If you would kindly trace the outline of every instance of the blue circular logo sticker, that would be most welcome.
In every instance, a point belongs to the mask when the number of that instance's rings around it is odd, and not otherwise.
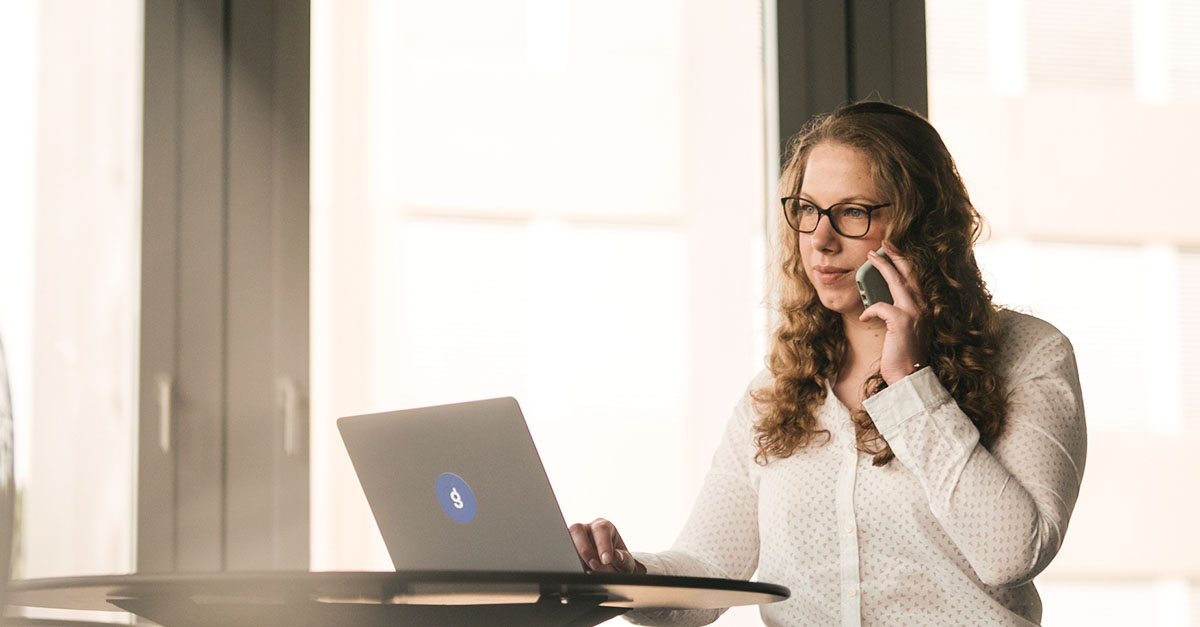
[[[469,485],[458,475],[451,473],[443,473],[437,479],[435,485],[438,501],[448,516],[456,522],[466,524],[474,520],[477,510],[477,505],[475,497]]]

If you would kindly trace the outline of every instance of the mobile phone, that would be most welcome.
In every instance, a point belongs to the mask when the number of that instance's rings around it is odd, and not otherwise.
[[[893,299],[886,281],[878,269],[868,260],[857,270],[855,278],[864,307],[869,307],[878,302],[884,302],[888,304],[893,304]],[[890,261],[890,259],[882,247],[876,252],[884,259]]]

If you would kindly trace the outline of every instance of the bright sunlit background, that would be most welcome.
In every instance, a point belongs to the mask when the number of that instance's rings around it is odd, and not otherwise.
[[[683,522],[730,409],[762,362],[769,320],[762,303],[766,212],[774,209],[773,90],[763,61],[775,52],[758,2],[461,0],[455,2],[314,0],[312,18],[311,560],[314,570],[391,567],[334,427],[337,416],[502,395],[519,398],[568,522],[608,516],[637,550],[667,549]],[[1193,485],[1200,438],[1200,204],[1188,184],[1200,171],[1200,1],[1187,0],[926,0],[930,115],[956,157],[975,204],[989,220],[991,234],[979,253],[996,300],[1052,321],[1076,346],[1088,414],[1090,447],[1083,491],[1062,553],[1039,580],[1047,625],[1200,626],[1200,503]],[[12,0],[0,8],[0,189],[0,325],[12,377],[21,513],[17,575],[27,577],[131,572],[133,560],[141,164],[141,3]],[[757,611],[743,608],[722,617],[721,625],[757,624]]]

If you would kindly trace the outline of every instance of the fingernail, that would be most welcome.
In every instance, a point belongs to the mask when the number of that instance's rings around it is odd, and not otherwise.
[[[593,558],[588,563],[589,567],[593,570],[600,570],[601,566],[600,562]]]
[[[607,565],[612,563],[612,556],[610,552],[606,552],[600,557],[603,564]]]

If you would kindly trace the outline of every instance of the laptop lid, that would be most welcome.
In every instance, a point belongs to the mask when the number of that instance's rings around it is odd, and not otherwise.
[[[396,570],[449,570],[555,572],[580,573],[584,570],[517,401],[510,397],[341,418],[338,428]]]

